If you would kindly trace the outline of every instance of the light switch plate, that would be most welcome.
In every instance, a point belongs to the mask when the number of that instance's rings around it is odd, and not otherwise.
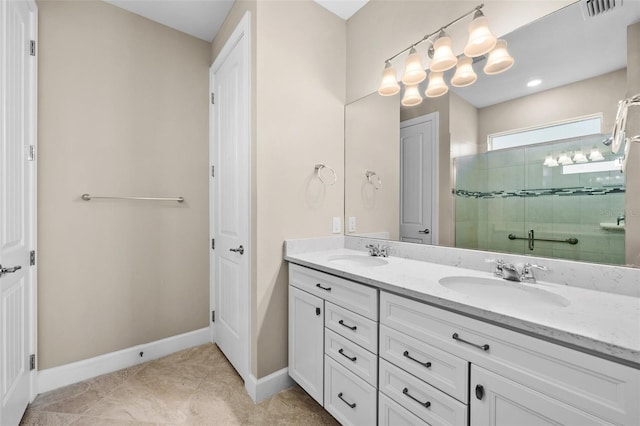
[[[350,232],[351,233],[356,231],[356,217],[349,217],[348,220],[348,232]]]
[[[332,232],[336,234],[339,233],[341,233],[341,218],[339,217],[333,217],[332,226]]]

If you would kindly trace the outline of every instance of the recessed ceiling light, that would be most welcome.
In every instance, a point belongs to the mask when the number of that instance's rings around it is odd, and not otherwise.
[[[527,84],[528,87],[535,87],[541,84],[542,82],[543,81],[539,79],[536,79],[529,81]]]

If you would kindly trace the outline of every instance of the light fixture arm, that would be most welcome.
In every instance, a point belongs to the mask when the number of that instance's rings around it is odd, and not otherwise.
[[[441,27],[437,30],[424,36],[423,38],[389,58],[384,62],[386,63],[391,61],[420,44],[428,40],[432,46],[434,42],[430,38],[438,34],[446,29],[452,25],[472,14],[482,14],[481,10],[484,6],[484,4],[480,4],[474,8],[470,11],[460,16],[454,20]]]

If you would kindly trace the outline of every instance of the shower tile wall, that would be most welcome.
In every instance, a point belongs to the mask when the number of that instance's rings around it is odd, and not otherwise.
[[[599,188],[624,185],[624,175],[617,171],[574,174],[562,174],[562,166],[552,167],[543,166],[545,156],[551,154],[557,158],[560,152],[581,150],[588,155],[592,147],[601,146],[607,162],[614,158],[600,143],[604,136],[598,135],[531,147],[510,149],[456,158],[456,165],[456,247],[468,248],[618,264],[624,264],[624,231],[604,230],[599,224],[604,222],[615,223],[617,217],[624,212],[625,194],[620,192],[601,195],[548,195],[530,196],[494,194],[498,192],[512,192],[565,188]],[[509,240],[509,233],[525,239],[532,228],[536,238],[557,239],[577,238],[579,242],[575,245],[564,243],[535,241],[534,250],[529,250],[527,240]]]

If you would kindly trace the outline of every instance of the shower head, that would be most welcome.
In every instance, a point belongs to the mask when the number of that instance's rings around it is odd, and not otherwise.
[[[611,145],[613,141],[613,137],[611,136],[602,141],[602,144],[606,146],[611,146]]]

